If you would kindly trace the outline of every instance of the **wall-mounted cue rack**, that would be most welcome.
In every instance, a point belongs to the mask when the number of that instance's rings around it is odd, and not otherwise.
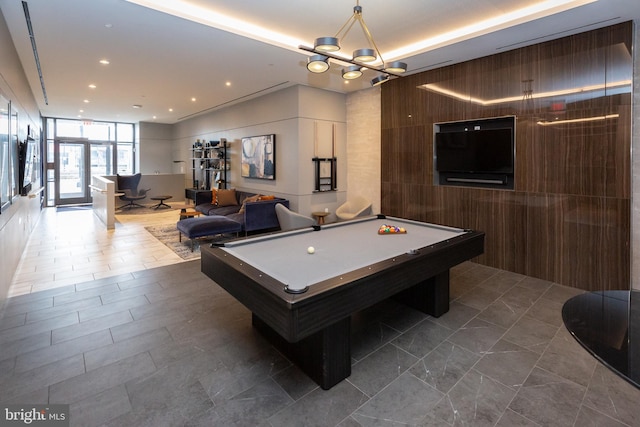
[[[337,160],[335,157],[329,158],[323,158],[315,157],[311,160],[314,162],[315,182],[315,188],[314,192],[337,191],[337,177],[336,170],[337,172],[336,164]]]
[[[322,157],[318,156],[319,149],[318,124],[316,120],[314,123],[314,137],[313,141],[314,145],[314,155],[312,159],[314,163],[315,187],[314,192],[337,191],[336,143],[337,139],[335,123],[331,123],[331,157]]]

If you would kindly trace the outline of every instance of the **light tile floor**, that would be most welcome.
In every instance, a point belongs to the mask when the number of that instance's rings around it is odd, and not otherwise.
[[[176,222],[178,218],[178,210],[161,210],[156,213],[139,215],[135,214],[117,215],[116,229],[108,230],[89,208],[57,212],[57,208],[45,208],[40,220],[30,237],[13,280],[9,296],[15,296],[118,275],[176,263],[183,262],[181,258],[145,230],[147,226],[162,225]]]
[[[39,253],[53,259],[47,268],[20,273],[21,293],[9,299],[0,326],[0,403],[70,403],[72,426],[255,426],[262,427],[317,426],[360,427],[433,426],[640,426],[640,391],[597,362],[566,332],[561,319],[562,304],[579,291],[556,284],[468,262],[451,270],[451,311],[436,319],[389,300],[353,317],[352,376],[329,390],[322,390],[265,341],[252,327],[250,312],[200,272],[199,260],[152,268],[153,263],[169,262],[162,250],[152,257],[139,244],[141,239],[154,252],[137,219],[129,216],[114,232],[106,232],[91,222],[91,214],[47,213],[38,230],[44,235],[29,243],[29,261],[22,268],[38,262]],[[144,269],[123,273],[121,266],[124,262]],[[83,235],[75,237],[54,230],[59,227]],[[59,265],[68,273],[63,279],[55,266]],[[81,269],[81,265],[95,264],[96,269]],[[162,220],[144,217],[145,223]],[[43,282],[50,289],[38,290]]]

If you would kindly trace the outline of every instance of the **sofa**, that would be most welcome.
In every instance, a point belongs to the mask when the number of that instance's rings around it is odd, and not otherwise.
[[[231,233],[239,234],[241,232],[248,233],[258,231],[279,229],[279,224],[275,209],[276,204],[282,204],[288,208],[290,202],[286,199],[231,189],[227,190],[214,190],[210,192],[196,192],[195,209],[205,215],[197,217],[182,219],[176,225],[181,242],[183,234],[189,238],[192,252],[194,247],[194,240],[198,238]]]
[[[289,208],[289,200],[269,195],[264,195],[233,189],[227,190],[214,190],[210,192],[196,192],[195,209],[206,216],[223,216],[236,222],[241,225],[241,231],[248,233],[252,232],[279,228],[279,224],[275,209],[275,205],[280,203]]]

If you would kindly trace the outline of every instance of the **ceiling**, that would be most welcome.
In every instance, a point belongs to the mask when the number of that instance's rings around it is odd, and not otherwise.
[[[334,36],[351,15],[357,0],[325,0],[321,2],[281,0],[157,0],[156,10],[146,6],[152,0],[0,0],[0,6],[34,95],[43,116],[127,122],[148,121],[162,123],[172,123],[293,85],[306,85],[344,93],[370,88],[370,80],[378,74],[369,69],[362,78],[345,83],[340,74],[344,64],[333,61],[329,71],[322,74],[310,74],[305,67],[309,54],[297,48],[301,44],[311,46],[316,37]],[[640,19],[639,0],[396,0],[359,0],[364,19],[385,61],[402,60],[409,65],[407,75],[634,19]],[[341,42],[343,53],[368,46],[359,27],[355,26]],[[36,45],[46,97],[42,88],[22,3],[27,4]],[[109,65],[99,64],[100,59],[109,59]],[[219,19],[217,23],[209,22],[207,18]],[[535,10],[546,5],[547,10]]]

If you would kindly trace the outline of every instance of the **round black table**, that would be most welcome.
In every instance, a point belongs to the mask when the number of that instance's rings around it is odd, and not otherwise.
[[[582,346],[606,366],[635,386],[640,388],[640,291],[616,290],[605,290],[580,294],[566,301],[562,309],[562,317],[565,325],[569,331]]]

